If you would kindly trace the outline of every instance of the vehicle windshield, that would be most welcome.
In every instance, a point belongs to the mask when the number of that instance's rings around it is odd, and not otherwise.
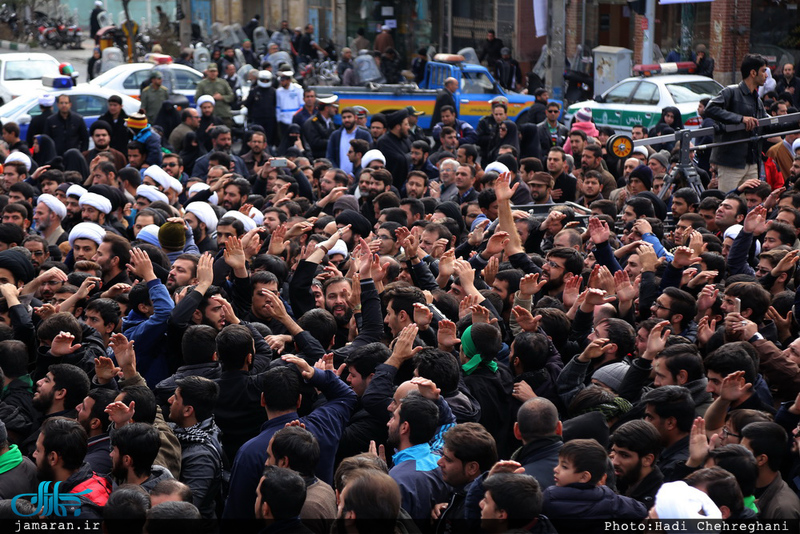
[[[461,93],[472,94],[497,94],[497,90],[494,84],[488,76],[482,72],[462,72],[460,87]]]
[[[44,76],[59,76],[58,65],[52,61],[42,60],[32,60],[28,61],[12,61],[6,62],[5,73],[4,77],[5,81],[40,80]]]
[[[713,80],[709,79],[710,80],[679,82],[681,83],[667,83],[666,87],[676,104],[690,103],[695,102],[707,97],[715,97],[723,87]]]
[[[30,98],[24,96],[15,99],[0,107],[0,117],[4,117],[8,118],[15,117],[19,112],[23,111],[27,112],[32,103]],[[37,100],[40,93],[37,93]]]
[[[93,84],[104,86],[119,75],[120,70],[114,68],[107,71],[92,79],[91,82]]]

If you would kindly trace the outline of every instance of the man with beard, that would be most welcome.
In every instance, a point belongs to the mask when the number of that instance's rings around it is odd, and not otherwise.
[[[113,163],[108,161],[98,161],[92,168],[90,177],[92,185],[100,185],[98,184],[108,185],[114,187],[118,186],[116,177],[117,169]]]
[[[102,509],[106,504],[113,487],[110,480],[93,472],[92,468],[85,460],[88,447],[88,438],[86,432],[76,420],[60,417],[46,420],[36,441],[34,457],[40,481],[60,483],[58,491],[62,494],[79,493],[84,494],[74,496],[72,503],[58,506],[64,509],[67,517],[78,516],[87,519],[102,519]],[[79,504],[73,504],[75,500],[79,500]]]
[[[219,395],[219,386],[210,379],[199,376],[187,376],[176,380],[176,390],[169,400],[169,412],[170,426],[181,444],[181,467],[180,480],[191,488],[194,504],[205,518],[215,518],[214,507],[221,490],[223,450],[219,440],[220,430],[213,420],[213,410]]]
[[[215,152],[221,152],[229,157],[233,166],[232,172],[245,176],[249,175],[245,162],[238,156],[231,153],[232,140],[230,127],[225,126],[215,126],[209,133],[212,144],[212,150],[207,154],[199,158],[196,162],[192,171],[192,176],[204,179],[207,177],[210,161]]]
[[[530,189],[531,197],[534,204],[553,204],[552,194],[553,180],[550,174],[543,172],[536,172],[528,179],[527,183]]]
[[[352,139],[350,142],[350,148],[347,153],[347,158],[352,169],[351,175],[357,180],[360,176],[362,169],[363,159],[365,155],[369,150],[369,143],[371,139],[369,141],[362,139]]]
[[[321,213],[332,215],[335,201],[347,192],[347,187],[349,184],[349,178],[342,170],[332,168],[325,171],[319,180],[319,197],[305,214],[306,218],[323,214]]]
[[[92,259],[101,266],[103,273],[103,287],[110,288],[119,283],[130,284],[130,279],[127,274],[127,266],[130,260],[130,253],[131,247],[128,240],[115,234],[107,233]]]
[[[59,417],[65,417],[75,419],[77,412],[75,408],[89,392],[90,386],[89,378],[83,370],[71,364],[55,364],[50,366],[45,376],[36,382],[36,391],[33,397],[33,407],[40,413],[43,423],[52,418]],[[41,430],[40,427],[20,443],[20,450],[26,455],[31,457],[37,445]],[[54,342],[62,344],[61,336],[57,336]]]
[[[85,459],[95,473],[105,475],[111,472],[112,466],[110,455],[111,450],[110,443],[110,437],[107,431],[110,424],[109,417],[104,408],[114,401],[116,394],[114,390],[103,388],[93,388],[77,406],[77,421],[84,429],[88,436],[88,449]]]
[[[797,183],[797,182],[800,177],[800,156],[795,156],[793,160],[792,166],[790,167],[788,181],[787,179],[787,184],[793,184]]]
[[[353,314],[353,310],[350,305],[349,302],[352,291],[352,283],[349,279],[341,277],[336,277],[326,280],[323,284],[323,292],[325,300],[325,309],[333,315],[336,321],[338,328],[334,345],[336,347],[343,347],[347,342],[349,334],[349,324]]]
[[[96,193],[88,192],[81,196],[79,203],[81,210],[82,222],[90,222],[98,225],[102,227],[106,226],[106,219],[112,208],[111,202],[106,198]]]
[[[465,503],[467,494],[473,482],[494,466],[498,459],[495,438],[481,425],[472,421],[455,426],[444,434],[444,445],[441,458],[437,462],[442,474],[443,480],[455,490],[446,503],[434,505],[433,516],[437,522],[437,531],[442,527],[449,532],[461,532],[467,530],[467,524],[465,518]]]
[[[434,180],[439,178],[439,170],[429,161],[430,146],[427,141],[421,140],[416,140],[411,144],[410,157],[411,162],[408,171],[420,171],[426,174],[429,180]]]
[[[300,519],[300,515],[307,497],[307,489],[303,477],[290,469],[273,465],[267,465],[263,470],[263,474],[256,487],[256,495],[255,510],[256,518],[268,526],[264,531],[289,532],[300,534],[310,534],[314,533]]]
[[[209,134],[212,129],[218,126],[221,126],[225,123],[214,113],[215,105],[215,100],[209,95],[203,95],[196,101],[200,111],[200,122],[197,129],[197,138],[198,144],[202,146],[206,151],[210,151],[212,147],[212,142]]]
[[[656,461],[656,465],[661,471],[666,482],[674,480],[673,476],[678,477],[680,471],[678,467],[681,462],[687,460],[689,456],[689,440],[695,414],[695,405],[690,392],[686,387],[669,385],[656,388],[644,394],[641,399],[641,403],[645,405],[645,413],[644,420],[652,424],[658,432],[663,449]]]
[[[386,168],[392,174],[394,186],[399,190],[407,178],[408,169],[410,161],[409,152],[406,142],[408,136],[409,124],[407,118],[408,112],[404,109],[390,114],[387,120],[387,132],[378,140],[377,147],[386,158]]]
[[[59,292],[67,280],[66,273],[57,267],[52,267],[46,271],[42,272],[35,278],[27,284],[25,291],[38,294],[43,303],[53,303],[55,298],[55,294]]]
[[[440,139],[440,133],[444,127],[450,127],[456,132],[457,140],[457,147],[466,144],[476,144],[478,141],[478,136],[474,128],[468,122],[458,119],[455,110],[454,106],[444,106],[441,110],[441,122],[434,125],[432,135],[434,139]]]
[[[236,97],[228,83],[224,80],[218,78],[219,72],[218,66],[212,62],[207,66],[207,78],[198,83],[195,96],[196,100],[205,95],[211,96],[215,104],[214,113],[229,127],[233,125],[231,109],[231,104],[235,102]]]
[[[42,194],[38,198],[33,218],[37,230],[47,242],[48,246],[57,245],[67,240],[67,235],[61,225],[61,221],[67,216],[67,209],[65,205],[53,195],[47,194]]]
[[[350,159],[349,154],[353,140],[362,140],[369,144],[372,140],[370,134],[365,130],[358,127],[356,123],[356,119],[355,110],[351,107],[347,107],[342,110],[341,114],[342,126],[331,134],[328,140],[326,158],[332,162],[335,168],[339,168],[349,175],[354,175],[354,162]],[[365,149],[361,154],[366,153]]]
[[[602,194],[604,198],[609,198],[613,190],[616,189],[616,181],[611,173],[604,169],[602,165],[602,150],[600,146],[595,144],[590,144],[585,146],[582,152],[581,167],[583,171],[584,175],[591,170],[598,172],[601,176]]]
[[[216,213],[208,203],[204,202],[191,202],[185,207],[185,219],[192,230],[193,234],[194,240],[201,254],[209,252],[215,255],[218,249],[216,241],[212,237],[213,233],[217,230],[218,218]]]
[[[171,154],[165,154],[162,158],[162,168],[168,175],[182,184],[188,180],[188,177],[184,171],[183,160],[178,154],[173,153]],[[177,190],[178,185],[174,182],[170,183],[173,185],[163,192],[168,195],[175,193],[180,194]]]
[[[241,176],[234,179],[224,186],[222,198],[220,204],[223,207],[227,210],[232,211],[238,210],[247,199],[247,198],[250,193],[250,182]]]
[[[449,488],[443,479],[442,470],[438,465],[439,456],[432,452],[429,441],[433,439],[439,425],[439,409],[434,401],[412,392],[398,403],[392,403],[392,414],[388,424],[388,447],[396,452],[393,456],[394,467],[389,471],[389,475],[400,487],[402,506],[421,528],[430,523],[431,513],[434,503],[446,502],[449,495]],[[412,349],[409,342],[408,350]]]
[[[110,125],[104,121],[98,120],[92,124],[89,133],[95,145],[93,149],[82,152],[86,161],[89,166],[97,155],[102,152],[110,152],[113,156],[113,162],[116,169],[118,170],[122,168],[127,164],[127,160],[124,154],[111,146],[111,140],[112,130]]]
[[[111,475],[118,484],[127,484],[138,485],[148,492],[160,481],[173,478],[170,472],[164,467],[154,464],[161,446],[161,438],[158,431],[152,424],[142,423],[129,423],[115,429],[111,437],[111,452],[112,468]],[[109,406],[109,410],[122,403],[118,400]]]
[[[179,287],[198,284],[197,273],[197,268],[200,257],[194,254],[186,253],[178,256],[172,264],[172,268],[169,272],[166,285],[167,289],[172,293]]]
[[[31,262],[36,270],[40,269],[42,264],[50,260],[50,254],[47,241],[43,237],[36,235],[31,235],[26,237],[22,244],[31,254]]]
[[[642,420],[635,420],[622,424],[609,438],[611,447],[609,455],[616,475],[617,488],[620,494],[636,499],[649,508],[653,506],[656,493],[664,481],[664,477],[656,463],[662,449],[661,438],[656,428],[649,422]]]
[[[245,163],[249,171],[248,176],[252,177],[258,175],[261,170],[267,165],[271,155],[267,143],[267,135],[259,131],[253,131],[247,144],[250,149],[247,153],[243,154],[242,159]]]
[[[385,115],[381,113],[377,113],[371,117],[369,129],[372,140],[371,145],[373,148],[377,147],[378,140],[386,133],[387,123],[387,119]]]
[[[58,113],[49,116],[45,124],[45,128],[44,132],[51,137],[55,144],[57,154],[63,154],[69,149],[75,148],[83,151],[88,149],[89,141],[89,137],[85,122],[82,116],[76,113],[71,111],[72,105],[70,95],[61,93],[57,96]]]
[[[107,112],[100,116],[98,120],[106,123],[110,128],[108,131],[110,135],[110,147],[122,154],[126,154],[128,144],[131,139],[130,133],[126,126],[125,121],[128,117],[122,106],[122,98],[118,95],[111,95],[108,100],[108,108]]]
[[[250,309],[244,320],[266,324],[272,332],[273,336],[278,336],[287,334],[287,330],[285,326],[272,315],[270,301],[266,296],[266,292],[270,292],[279,296],[279,288],[278,279],[272,272],[266,271],[254,273],[250,276],[250,284],[252,288],[252,301]],[[287,341],[291,342],[291,336],[287,336]]]

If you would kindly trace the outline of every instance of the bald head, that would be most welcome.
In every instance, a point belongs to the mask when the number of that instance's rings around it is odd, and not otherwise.
[[[561,428],[561,424],[558,417],[558,412],[555,406],[549,399],[538,397],[526,401],[518,411],[515,432],[519,434],[519,438],[526,444],[544,437],[560,434]]]
[[[418,386],[410,381],[405,381],[398,386],[393,396],[393,401],[389,404],[388,410],[393,412],[404,398],[411,392],[418,392],[419,390]]]
[[[445,79],[444,83],[445,87],[449,90],[454,91],[457,86],[458,82],[455,78],[451,77],[449,77]]]

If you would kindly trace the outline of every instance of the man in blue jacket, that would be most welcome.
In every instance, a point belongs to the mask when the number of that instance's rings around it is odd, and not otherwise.
[[[142,279],[147,288],[146,292],[135,285],[131,291],[129,299],[130,309],[128,316],[123,322],[123,333],[130,341],[135,341],[138,355],[137,366],[151,387],[170,375],[166,359],[156,357],[163,352],[158,346],[163,346],[169,318],[174,304],[165,285],[156,276],[149,256],[142,249],[134,248],[131,252],[131,273]]]
[[[346,155],[350,149],[350,141],[354,139],[362,139],[369,143],[373,142],[369,131],[357,127],[355,110],[351,107],[346,107],[341,112],[342,126],[331,134],[328,140],[326,158],[332,162],[335,168],[341,169],[349,175],[353,175],[353,164]]]
[[[222,519],[237,518],[253,518],[256,489],[267,458],[267,449],[272,436],[287,424],[297,420],[319,440],[321,454],[315,473],[318,478],[330,484],[333,479],[333,463],[339,440],[357,401],[356,393],[331,371],[316,369],[297,356],[282,356],[284,361],[297,367],[283,366],[275,367],[263,374],[261,401],[267,412],[268,421],[262,427],[260,434],[243,445],[237,454],[232,468],[230,490]],[[326,404],[316,409],[306,417],[299,417],[297,411],[302,400],[300,392],[301,382],[297,370],[307,383],[320,391],[327,400]]]

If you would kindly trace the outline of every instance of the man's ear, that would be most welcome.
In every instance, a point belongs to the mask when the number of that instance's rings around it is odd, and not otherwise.
[[[202,323],[203,315],[201,311],[196,309],[193,313],[192,316],[192,321],[196,324],[200,324]]]
[[[680,324],[683,319],[683,314],[673,314],[671,320],[671,322],[676,324]]]
[[[641,461],[643,466],[648,467],[652,467],[655,462],[655,455],[651,453],[641,457]]]
[[[678,373],[676,377],[676,380],[679,386],[687,383],[688,381],[688,373],[687,371],[682,369]]]
[[[522,441],[521,431],[520,431],[518,422],[515,422],[513,428],[513,432],[514,436],[518,441]]]

